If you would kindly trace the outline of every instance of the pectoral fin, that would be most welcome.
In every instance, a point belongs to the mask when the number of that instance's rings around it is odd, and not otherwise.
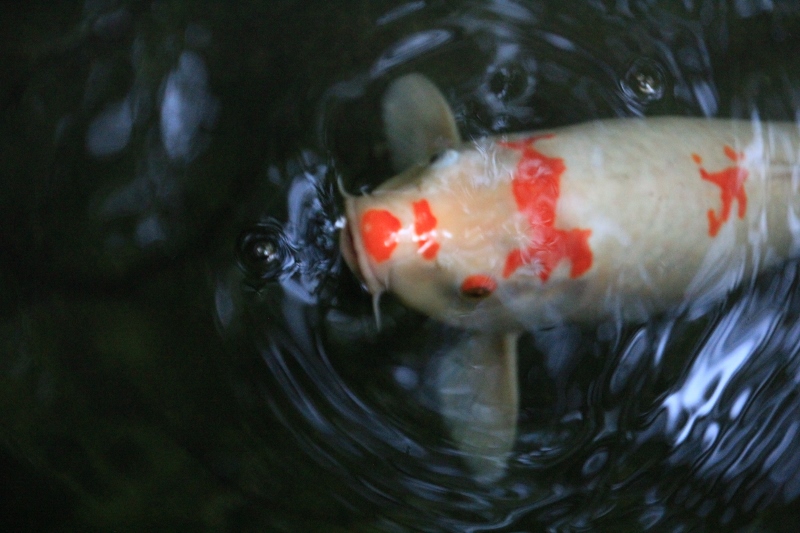
[[[385,132],[389,145],[393,166],[396,171],[400,172],[416,164],[426,163],[433,154],[462,143],[450,107],[437,87],[425,77],[419,74],[408,74],[392,82],[383,97],[383,116]]]
[[[442,414],[458,447],[477,480],[487,483],[497,480],[504,475],[508,456],[514,444],[519,406],[517,375],[517,334],[509,335],[476,334],[465,339],[443,357],[437,369],[437,390]]]

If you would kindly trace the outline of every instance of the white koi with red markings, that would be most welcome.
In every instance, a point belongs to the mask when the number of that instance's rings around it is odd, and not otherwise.
[[[394,162],[409,167],[368,195],[346,198],[346,222],[341,245],[346,260],[374,296],[389,290],[408,305],[436,319],[471,331],[471,336],[452,350],[439,369],[440,401],[455,440],[477,477],[488,481],[501,475],[514,440],[517,411],[516,340],[520,333],[568,321],[639,320],[672,307],[718,299],[748,275],[796,255],[800,246],[798,183],[800,176],[800,138],[796,124],[686,118],[619,119],[600,121],[545,132],[461,142],[450,109],[434,85],[421,76],[411,74],[393,82],[384,99],[384,120]]]

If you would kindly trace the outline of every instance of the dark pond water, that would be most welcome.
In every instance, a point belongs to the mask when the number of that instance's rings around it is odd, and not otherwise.
[[[523,337],[520,347],[521,414],[518,437],[506,477],[491,485],[474,482],[448,437],[430,389],[430,363],[459,335],[386,298],[382,301],[382,328],[376,328],[370,297],[343,264],[337,245],[342,206],[337,179],[350,191],[370,190],[392,175],[380,119],[380,98],[389,81],[409,72],[423,72],[442,87],[465,137],[560,126],[598,118],[650,115],[721,116],[755,120],[796,120],[800,103],[800,4],[792,0],[677,1],[265,1],[207,2],[87,0],[82,2],[5,3],[0,21],[0,224],[0,480],[0,521],[10,530],[61,531],[791,531],[800,518],[800,394],[800,301],[798,264],[791,262],[739,288],[701,313],[670,313],[640,324],[571,324]]]

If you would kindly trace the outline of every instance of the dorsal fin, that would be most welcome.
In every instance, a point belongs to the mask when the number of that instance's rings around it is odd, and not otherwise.
[[[439,89],[423,75],[414,73],[406,75],[393,81],[384,95],[382,103],[385,134],[388,141],[392,161],[395,171],[400,172],[415,164],[426,163],[432,155],[448,148],[454,147],[462,142],[450,107]]]
[[[501,334],[473,333],[446,353],[439,362],[437,370],[437,389],[441,412],[455,442],[476,480],[483,483],[491,483],[504,475],[509,454],[515,442],[519,400],[517,377],[517,344],[518,334]]]

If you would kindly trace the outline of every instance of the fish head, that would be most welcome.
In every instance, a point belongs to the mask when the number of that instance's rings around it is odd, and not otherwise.
[[[346,262],[374,296],[390,291],[407,305],[433,318],[458,327],[495,331],[519,328],[503,302],[503,297],[512,289],[502,275],[506,257],[525,237],[525,220],[517,213],[509,187],[513,166],[513,155],[487,141],[438,152],[427,165],[416,165],[388,181],[368,195],[345,197],[346,222],[341,239],[341,249]]]

